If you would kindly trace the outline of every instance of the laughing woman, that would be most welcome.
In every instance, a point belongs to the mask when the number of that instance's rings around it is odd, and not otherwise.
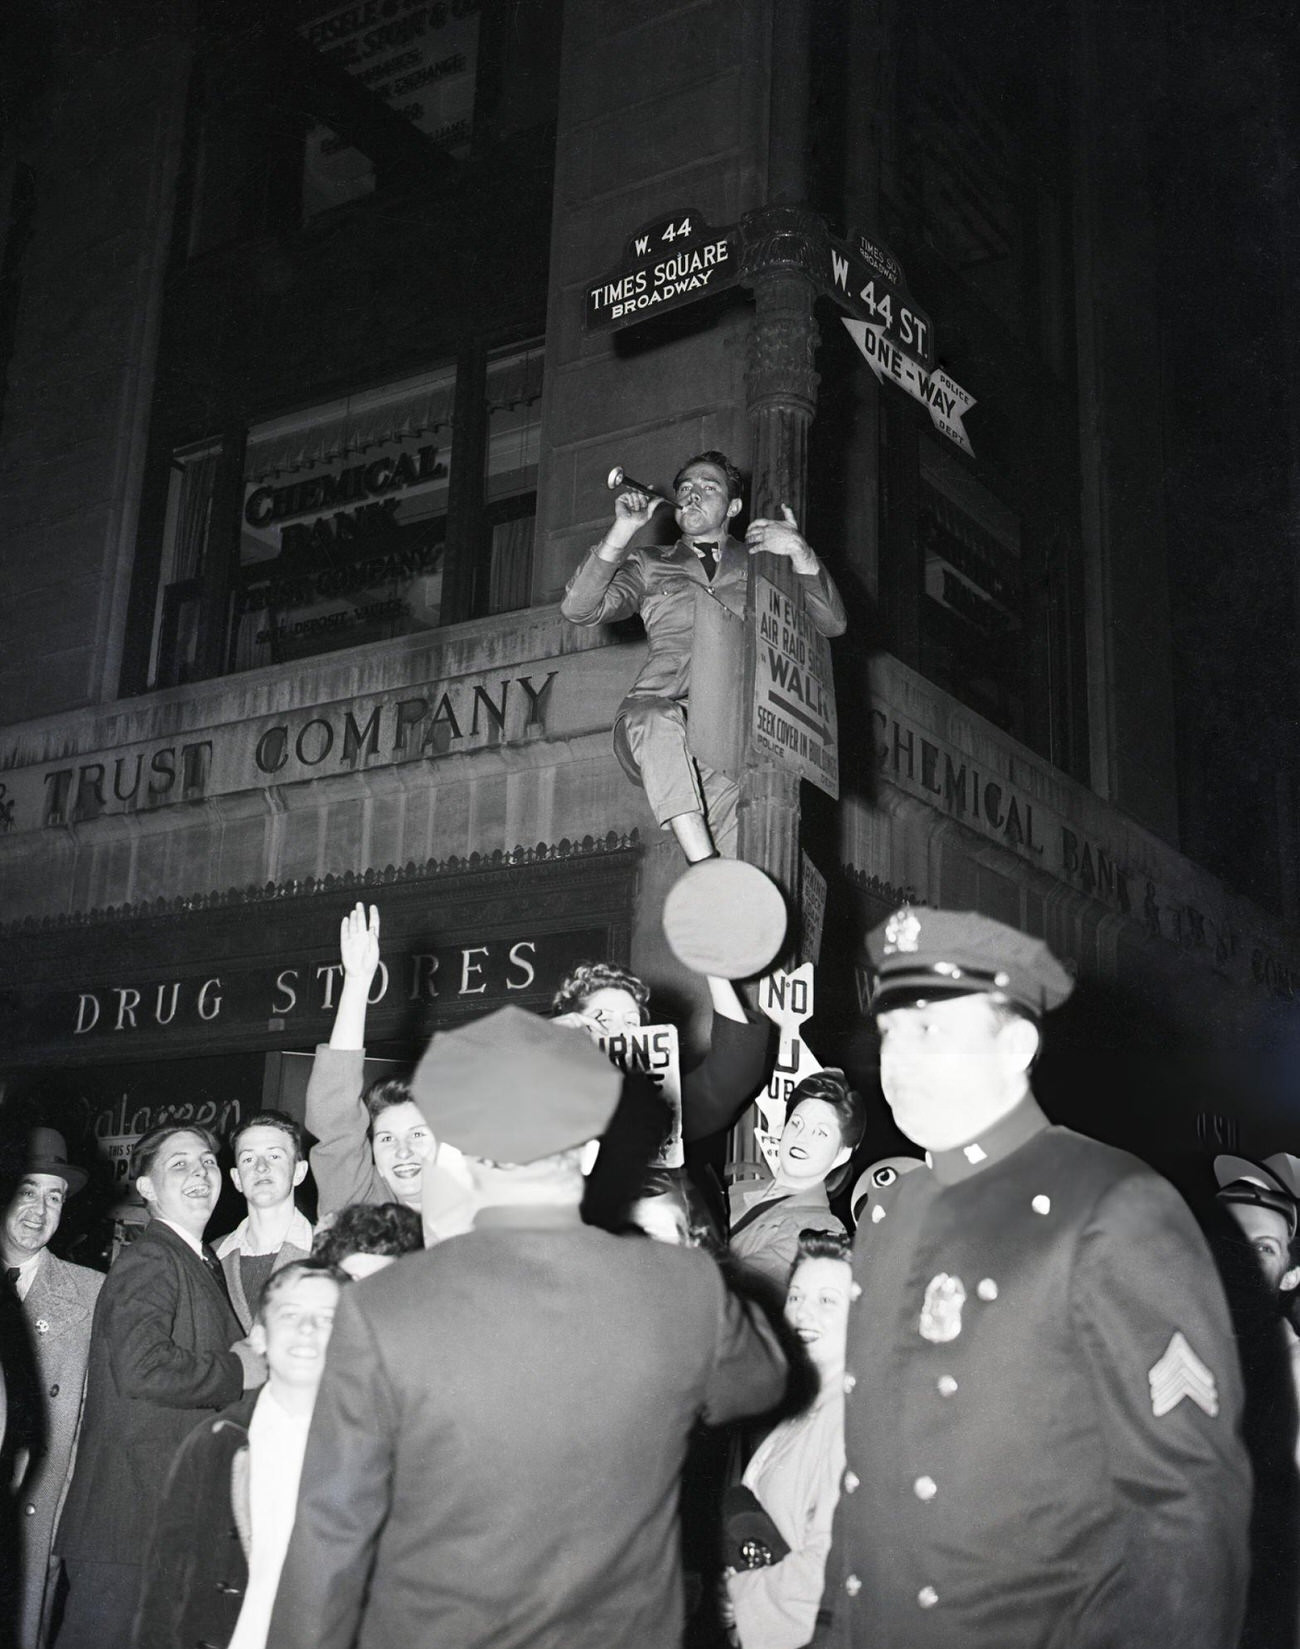
[[[845,1226],[830,1210],[828,1199],[848,1177],[850,1157],[865,1133],[866,1112],[861,1096],[850,1088],[842,1070],[827,1068],[808,1076],[793,1089],[779,1143],[777,1167],[771,1180],[739,1183],[731,1189],[731,1256],[785,1289],[795,1260],[801,1232],[808,1228],[843,1234]]]
[[[771,1563],[761,1561],[773,1551],[759,1539],[747,1542],[746,1556],[758,1566],[727,1572],[727,1583],[736,1636],[742,1649],[799,1649],[813,1638],[845,1458],[843,1435],[845,1344],[852,1278],[849,1238],[812,1228],[802,1233],[785,1306],[785,1318],[804,1344],[818,1377],[819,1393],[808,1411],[777,1426],[758,1448],[742,1479],[765,1514],[786,1553]]]

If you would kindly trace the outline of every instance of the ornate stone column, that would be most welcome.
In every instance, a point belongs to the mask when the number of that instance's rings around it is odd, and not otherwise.
[[[756,306],[747,367],[747,406],[751,427],[751,517],[780,518],[780,504],[787,504],[803,527],[806,498],[808,432],[816,405],[816,390],[813,261],[826,230],[817,215],[799,207],[769,206],[747,214],[742,223],[745,281],[754,292]],[[787,768],[752,749],[747,752],[739,806],[739,856],[765,869],[794,903],[799,887],[799,777]],[[748,589],[744,705],[752,704],[757,636],[757,574],[764,576],[793,596],[798,581],[786,560],[766,555],[755,560]]]

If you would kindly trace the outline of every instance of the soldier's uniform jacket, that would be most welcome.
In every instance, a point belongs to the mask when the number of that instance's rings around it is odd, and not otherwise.
[[[764,1412],[781,1399],[787,1377],[785,1361],[761,1315],[728,1293],[714,1262],[700,1252],[583,1227],[573,1209],[481,1209],[473,1231],[401,1261],[341,1296],[304,1462],[297,1516],[267,1641],[277,1649],[666,1649],[680,1645],[683,1609],[677,1506],[679,1481],[691,1429],[700,1414],[714,1422]]]
[[[903,1178],[882,1222],[861,1231],[855,1257],[846,1369],[846,1464],[823,1605],[834,1618],[818,1641],[846,1649],[1230,1649],[1237,1641],[1245,1590],[1250,1474],[1239,1438],[1240,1378],[1225,1305],[1213,1263],[1192,1217],[1173,1188],[1129,1155],[1053,1126],[1030,1098],[975,1143],[933,1156],[932,1171]]]
[[[649,654],[616,717],[615,750],[630,776],[637,779],[637,768],[620,735],[621,717],[630,702],[649,700],[680,701],[689,695],[691,654],[697,599],[714,599],[735,615],[744,615],[750,556],[745,543],[727,536],[720,540],[719,562],[711,582],[692,546],[682,540],[670,546],[653,544],[634,547],[620,563],[605,562],[591,549],[569,581],[560,609],[568,620],[585,626],[641,615],[649,643]],[[848,620],[838,591],[823,563],[816,574],[797,574],[811,623],[825,636],[842,635]]]

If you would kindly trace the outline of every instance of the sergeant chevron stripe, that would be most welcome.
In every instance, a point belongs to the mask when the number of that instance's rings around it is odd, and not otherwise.
[[[1149,1371],[1149,1378],[1153,1415],[1158,1418],[1170,1412],[1186,1397],[1195,1403],[1212,1419],[1220,1412],[1216,1381],[1212,1372],[1195,1354],[1181,1331],[1176,1330],[1162,1356]]]

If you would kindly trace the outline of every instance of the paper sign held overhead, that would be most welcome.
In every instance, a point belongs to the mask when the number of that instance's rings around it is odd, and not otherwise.
[[[762,979],[759,988],[759,1009],[777,1025],[780,1033],[777,1057],[767,1087],[755,1097],[762,1122],[755,1126],[755,1136],[770,1171],[776,1171],[778,1141],[785,1122],[789,1097],[797,1083],[823,1066],[802,1039],[801,1027],[814,1011],[814,972],[811,962],[789,972],[778,970]]]
[[[638,1072],[649,1079],[672,1109],[671,1129],[655,1159],[655,1166],[675,1168],[683,1165],[681,1086],[678,1035],[675,1025],[643,1025],[637,1029],[598,1036],[596,1042],[613,1064],[626,1073]]]

